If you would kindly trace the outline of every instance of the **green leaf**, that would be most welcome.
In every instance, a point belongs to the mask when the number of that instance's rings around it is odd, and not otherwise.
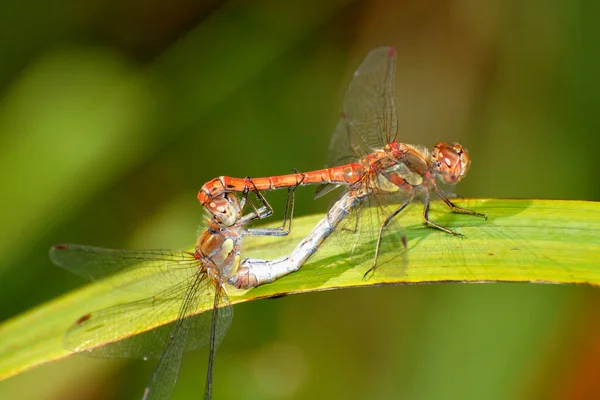
[[[458,205],[488,214],[488,220],[465,215],[449,214],[443,204],[434,204],[431,216],[434,220],[465,235],[463,239],[422,225],[421,208],[414,206],[398,219],[408,240],[406,256],[389,261],[366,280],[362,280],[373,259],[373,246],[369,243],[359,254],[349,255],[331,237],[302,269],[271,284],[245,291],[227,288],[232,304],[281,295],[350,287],[392,284],[442,283],[451,282],[519,282],[600,285],[600,203],[579,201],[525,200],[488,200],[459,200]],[[102,282],[93,283],[56,299],[3,323],[0,327],[0,378],[5,378],[38,365],[63,358],[71,354],[63,345],[63,336],[68,327],[79,318],[91,312],[113,305],[140,299],[139,293],[113,289],[128,278],[126,272]],[[284,238],[262,237],[248,237],[244,239],[243,257],[271,259],[288,254],[324,215],[295,218],[292,233]],[[115,327],[110,342],[147,330],[142,319],[134,332],[124,332]],[[209,310],[213,300],[207,299],[201,310]],[[163,323],[168,323],[176,317],[177,309]],[[141,277],[138,270],[136,278],[147,280],[152,276]],[[388,255],[395,250],[385,250]]]

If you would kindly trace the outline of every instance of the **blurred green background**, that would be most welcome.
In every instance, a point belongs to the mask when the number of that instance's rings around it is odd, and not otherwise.
[[[402,141],[429,146],[440,140],[461,142],[471,151],[472,169],[457,191],[464,197],[599,199],[600,66],[598,8],[594,0],[508,1],[260,1],[53,1],[26,0],[1,5],[0,62],[0,319],[5,320],[85,283],[49,263],[48,248],[56,242],[72,242],[119,248],[187,248],[193,244],[203,214],[195,196],[203,183],[217,175],[260,176],[321,168],[325,162],[330,136],[341,109],[342,96],[355,68],[371,48],[391,44],[397,50],[396,95]],[[600,291],[594,288],[515,284],[393,287],[345,290],[254,302],[236,307],[234,321],[216,356],[214,398],[274,399],[337,398],[483,399],[590,398],[600,397],[600,319],[595,311],[600,304]],[[155,362],[101,360],[78,356],[33,370],[0,383],[1,399],[139,399]],[[207,351],[191,352],[185,359],[173,399],[199,398],[203,391]],[[330,200],[312,201],[312,188],[298,191],[296,215],[325,211]],[[284,194],[272,194],[272,204],[283,204]]]

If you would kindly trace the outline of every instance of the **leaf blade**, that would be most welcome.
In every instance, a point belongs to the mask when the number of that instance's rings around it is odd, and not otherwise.
[[[461,239],[425,227],[421,224],[420,207],[413,206],[399,221],[408,236],[409,256],[408,265],[403,276],[378,270],[371,279],[363,282],[362,277],[371,264],[370,248],[356,258],[347,256],[332,237],[302,269],[271,284],[246,291],[227,289],[232,304],[282,295],[354,287],[397,284],[511,282],[600,285],[600,216],[600,203],[580,201],[479,199],[456,202],[462,206],[487,213],[490,218],[485,221],[468,216],[449,214],[438,203],[433,206],[432,218],[446,226],[464,233],[466,237]],[[63,348],[63,335],[70,325],[83,315],[108,306],[140,299],[133,293],[113,290],[110,283],[96,282],[51,301],[3,323],[0,327],[0,380],[36,366],[66,357],[72,353]],[[272,259],[288,254],[324,215],[296,218],[291,236],[283,238],[245,238],[243,256]],[[115,331],[115,337],[127,337],[144,330],[144,322],[140,321],[133,332]],[[206,302],[201,309],[208,310],[213,304]]]

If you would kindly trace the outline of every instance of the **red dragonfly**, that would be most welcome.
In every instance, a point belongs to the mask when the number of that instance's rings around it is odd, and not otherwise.
[[[231,323],[233,312],[224,285],[230,279],[235,280],[240,261],[241,239],[246,235],[284,236],[288,234],[293,212],[294,188],[290,188],[282,227],[249,229],[245,227],[251,221],[271,215],[272,209],[263,196],[256,192],[264,206],[242,217],[242,211],[247,198],[245,193],[241,201],[236,194],[226,193],[213,197],[210,203],[211,211],[207,218],[207,228],[199,237],[193,252],[165,250],[115,250],[71,244],[55,245],[49,253],[53,262],[75,274],[91,280],[99,280],[126,270],[130,273],[124,281],[119,281],[119,289],[144,293],[150,297],[89,313],[79,318],[67,331],[64,341],[65,347],[76,352],[86,352],[91,356],[117,358],[160,358],[144,394],[144,400],[169,398],[175,386],[184,352],[209,344],[210,348],[205,394],[205,400],[212,397],[212,370],[215,351]],[[149,330],[120,340],[114,338],[114,332],[138,332],[141,320]],[[212,313],[199,313],[212,300]],[[173,314],[177,316],[174,322],[165,324]]]
[[[367,228],[365,233],[372,232],[377,242],[373,264],[368,273],[376,266],[385,227],[415,198],[420,198],[424,204],[423,218],[427,225],[454,235],[462,235],[428,219],[431,191],[438,197],[454,212],[488,218],[483,214],[456,206],[439,186],[438,181],[444,184],[456,184],[464,178],[470,165],[469,153],[458,143],[437,143],[430,152],[423,147],[397,142],[397,117],[393,94],[395,53],[392,47],[381,47],[370,52],[356,71],[346,92],[343,107],[343,114],[333,134],[327,163],[335,167],[308,172],[258,178],[235,178],[223,176],[214,179],[203,186],[198,195],[199,202],[210,211],[210,201],[216,196],[230,192],[244,192],[254,188],[262,191],[309,184],[322,184],[317,193],[318,197],[341,185],[348,186],[346,191],[361,199],[361,206],[374,201],[379,207],[375,208],[378,215],[374,218],[361,218],[378,221],[377,226],[369,226],[369,222],[359,224],[358,219],[362,207],[356,207],[353,230]],[[401,201],[395,210],[385,210],[383,204]],[[406,242],[403,235],[401,241]]]

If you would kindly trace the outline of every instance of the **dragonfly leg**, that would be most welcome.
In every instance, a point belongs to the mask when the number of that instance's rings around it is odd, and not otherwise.
[[[414,198],[414,193],[412,193],[408,199],[402,204],[391,214],[385,219],[380,228],[378,236],[375,254],[372,266],[363,276],[363,280],[366,280],[374,271],[376,267],[377,261],[379,255],[381,242],[384,228],[388,225],[390,221],[407,207]],[[403,234],[402,241],[403,245],[406,249],[406,238]]]
[[[261,236],[285,236],[289,234],[291,230],[294,206],[295,188],[288,188],[288,194],[285,208],[284,213],[283,221],[281,226],[273,228],[250,228],[244,229],[244,235]],[[242,221],[242,224],[245,224],[245,221]]]
[[[295,185],[287,189],[287,196],[282,225],[280,227],[272,228],[253,228],[244,230],[244,234],[250,235],[269,236],[285,236],[289,234],[291,230],[292,224],[295,200],[295,190],[303,183],[304,178]],[[262,208],[269,208],[272,214],[272,208],[260,191],[256,190],[255,194],[263,204]],[[243,224],[249,223],[252,219],[242,221]]]
[[[305,179],[304,173],[301,180],[294,186],[287,189],[287,194],[286,203],[284,211],[283,223],[279,230],[282,234],[277,236],[284,236],[289,234],[291,230],[294,210],[295,204],[295,192],[298,187],[302,185]],[[294,171],[297,175],[299,173],[295,168]],[[289,222],[286,230],[286,222]]]
[[[464,235],[460,233],[454,231],[450,229],[436,223],[430,220],[428,214],[429,213],[430,201],[429,195],[427,194],[424,201],[424,209],[423,216],[426,224],[430,227],[441,230],[452,235],[464,237]]]
[[[244,222],[247,223],[252,221],[256,219],[264,219],[270,217],[273,213],[273,209],[266,199],[262,194],[256,187],[251,179],[248,177],[244,179],[246,179],[246,184],[243,192],[242,193],[242,207],[248,202],[249,206],[252,208],[252,212],[245,216]],[[258,208],[249,200],[248,195],[250,190],[254,193],[262,204],[261,208]],[[249,189],[250,185],[254,189]]]
[[[436,193],[446,204],[447,206],[451,208],[452,212],[463,214],[471,215],[483,218],[486,220],[488,218],[486,214],[480,213],[474,211],[469,209],[463,208],[457,206],[446,197],[441,191],[436,188]]]

